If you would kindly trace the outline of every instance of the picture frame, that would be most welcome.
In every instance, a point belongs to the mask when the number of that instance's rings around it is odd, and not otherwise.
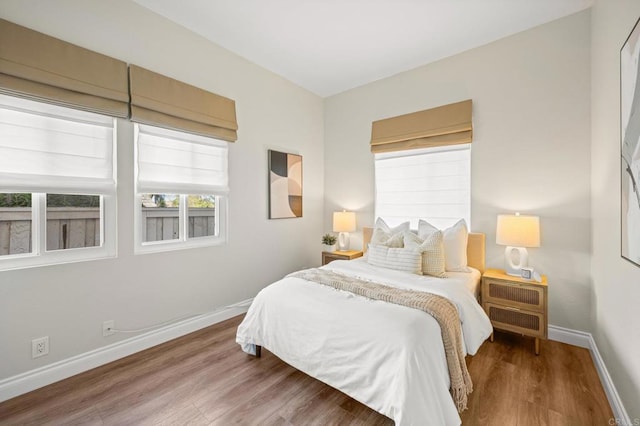
[[[621,167],[620,171],[621,181],[621,257],[640,267],[640,66],[640,28],[638,19],[622,47],[620,51],[620,153]]]
[[[269,149],[268,154],[269,188],[269,219],[297,218],[302,217],[303,209],[303,187],[302,156],[297,154],[287,153]]]
[[[521,276],[523,279],[530,280],[533,278],[533,272],[534,272],[533,268],[528,267],[525,267],[521,268]]]

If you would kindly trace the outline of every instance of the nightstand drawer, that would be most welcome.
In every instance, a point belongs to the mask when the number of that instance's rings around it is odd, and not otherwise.
[[[546,304],[545,297],[545,290],[543,287],[521,283],[515,283],[485,278],[483,281],[483,302],[490,302],[496,304],[507,304],[510,306],[526,310],[530,310],[542,313],[545,311]]]
[[[544,313],[535,312],[521,309],[509,306],[498,305],[490,303],[484,303],[485,310],[495,328],[514,332],[534,337],[546,338],[546,323]]]

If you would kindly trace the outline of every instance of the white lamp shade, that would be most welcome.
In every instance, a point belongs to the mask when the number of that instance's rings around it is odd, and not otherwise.
[[[334,212],[333,217],[333,232],[354,232],[356,229],[356,217],[355,212],[350,212],[345,211],[341,212]]]
[[[515,214],[517,215],[498,215],[497,221],[496,244],[517,247],[540,247],[540,229],[538,216],[526,216]]]

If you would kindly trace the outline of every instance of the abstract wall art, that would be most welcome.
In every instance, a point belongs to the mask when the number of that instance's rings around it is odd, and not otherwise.
[[[268,151],[269,165],[269,219],[293,218],[302,217],[302,191],[303,187],[302,174],[302,156],[270,150]]]
[[[621,50],[620,55],[621,84],[620,88],[621,136],[621,256],[640,267],[640,126],[640,70],[639,66],[640,54],[640,29],[638,25],[639,20],[635,25]]]

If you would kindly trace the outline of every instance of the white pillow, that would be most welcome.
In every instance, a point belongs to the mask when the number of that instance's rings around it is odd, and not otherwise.
[[[382,218],[378,218],[375,224],[375,228],[369,245],[383,245],[395,248],[403,248],[403,240],[402,236],[404,232],[409,230],[409,222],[405,222],[391,229]]]
[[[392,248],[380,245],[375,245],[369,246],[367,262],[372,265],[390,269],[398,270],[418,274],[422,274],[422,254],[420,250],[416,248],[412,249],[404,248]]]
[[[422,271],[423,275],[429,275],[444,278],[446,277],[445,268],[445,256],[443,240],[443,235],[441,231],[435,231],[429,235],[424,240],[412,232],[404,232],[404,242],[405,248],[415,248],[421,251],[422,255]]]
[[[375,225],[375,229],[379,228],[386,232],[393,234],[402,233],[410,230],[410,223],[409,221],[402,223],[394,228],[390,228],[382,218],[377,218]]]
[[[442,231],[445,256],[445,270],[451,272],[472,272],[467,266],[467,253],[468,231],[464,219],[460,219],[455,225]],[[421,239],[425,239],[431,234],[439,230],[424,220],[419,220],[418,235]]]

